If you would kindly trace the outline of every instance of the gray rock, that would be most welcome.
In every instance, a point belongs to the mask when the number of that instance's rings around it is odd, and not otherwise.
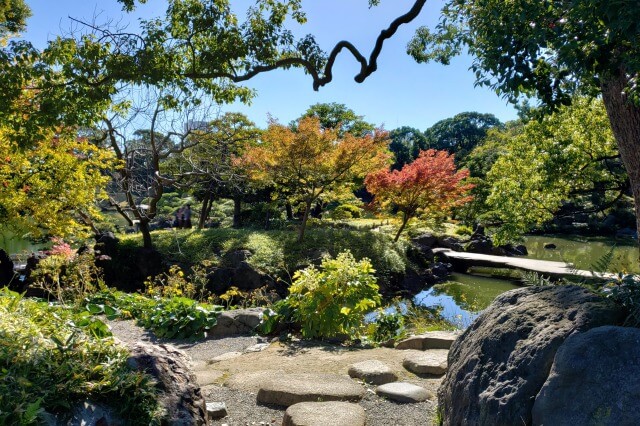
[[[366,421],[366,415],[364,409],[360,406],[356,404],[345,402],[333,402],[304,402],[295,404],[291,406],[286,410],[283,421],[282,426],[364,426]]]
[[[414,238],[413,237],[411,241],[416,245],[427,248],[432,248],[437,241],[438,241],[437,237],[430,233],[426,233]]]
[[[236,335],[249,334],[261,323],[264,310],[263,308],[251,308],[245,309],[232,310],[223,312],[218,316],[216,325],[208,332],[208,336],[215,337]]]
[[[618,322],[620,318],[619,309],[608,301],[579,286],[547,286],[543,287],[530,287],[507,292],[497,297],[493,302],[452,345],[448,359],[449,369],[438,391],[440,409],[444,425],[510,425],[531,423],[531,412],[535,397],[546,380],[557,349],[571,333]]]
[[[132,368],[150,374],[156,381],[156,386],[159,393],[159,403],[166,413],[162,423],[179,426],[196,425],[207,425],[207,418],[205,401],[195,376],[189,369],[189,361],[186,354],[171,345],[162,344],[154,345],[143,343],[137,343],[131,350],[131,354],[126,363]]]
[[[208,364],[214,364],[218,362],[236,358],[242,355],[242,352],[237,351],[234,351],[230,352],[226,352],[222,354],[212,358],[208,360]]]
[[[534,425],[640,425],[640,383],[637,379],[640,375],[640,329],[604,326],[570,336],[558,350],[549,377],[538,394],[534,404],[532,416]]]
[[[396,381],[398,376],[387,365],[380,361],[376,360],[368,360],[352,364],[348,370],[349,377],[360,379],[368,383],[379,385]]]
[[[421,402],[433,397],[425,388],[405,382],[393,382],[376,387],[376,393],[380,396],[399,402],[408,403],[412,403]]]
[[[334,374],[286,374],[266,381],[261,385],[257,395],[257,401],[261,403],[288,406],[301,402],[332,401],[359,401],[363,396],[364,392],[363,388],[348,377]]]
[[[207,402],[206,405],[207,412],[209,420],[214,420],[226,417],[228,413],[227,412],[226,404],[223,402]]]
[[[418,351],[409,351],[403,361],[403,366],[410,371],[417,374],[422,374],[441,375],[447,372],[447,360],[448,350],[443,350]]]
[[[425,350],[432,349],[449,349],[454,341],[457,339],[460,334],[456,332],[440,331],[435,331],[433,332],[428,332],[421,335],[413,336],[401,341],[396,345],[396,349],[402,350],[407,349]]]
[[[239,267],[242,263],[247,261],[252,255],[251,251],[244,249],[237,249],[235,250],[231,250],[227,252],[223,255],[222,260],[224,264],[234,269]]]

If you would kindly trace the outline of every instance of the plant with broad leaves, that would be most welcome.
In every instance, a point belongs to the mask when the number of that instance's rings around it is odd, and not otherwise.
[[[365,314],[380,305],[381,301],[373,267],[367,258],[357,261],[349,251],[341,252],[335,259],[324,259],[319,268],[312,266],[298,271],[294,274],[289,296],[282,308],[287,310],[293,321],[301,326],[302,335],[307,338],[333,337],[343,335],[353,338],[361,335]]]

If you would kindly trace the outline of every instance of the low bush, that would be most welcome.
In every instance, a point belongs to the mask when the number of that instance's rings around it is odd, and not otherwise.
[[[360,336],[364,328],[364,315],[381,304],[373,268],[368,259],[357,261],[349,251],[344,251],[334,259],[326,258],[318,268],[311,266],[295,273],[288,297],[275,305],[274,317],[283,320],[290,320],[300,326],[303,337],[310,338],[345,336],[352,338]],[[274,318],[267,320],[273,322]]]
[[[157,421],[157,404],[149,376],[130,370],[126,363],[128,352],[115,343],[104,323],[85,314],[75,314],[68,309],[28,299],[5,289],[0,291],[0,424],[50,424],[54,416],[65,412],[75,403],[89,399],[95,402],[104,402],[115,409],[132,424],[148,425]]]

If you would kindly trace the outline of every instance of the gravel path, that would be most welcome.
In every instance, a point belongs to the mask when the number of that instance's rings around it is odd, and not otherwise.
[[[423,386],[434,396],[442,378],[417,376],[402,369],[403,351],[384,348],[354,350],[315,342],[273,343],[261,352],[244,353],[246,349],[256,344],[267,342],[263,337],[241,336],[206,340],[195,342],[158,339],[154,335],[135,325],[134,321],[107,321],[114,335],[126,344],[131,345],[139,341],[154,343],[169,343],[185,351],[192,359],[196,376],[205,371],[215,373],[213,383],[202,387],[203,394],[208,402],[225,402],[228,414],[224,419],[212,421],[211,425],[241,426],[246,425],[281,425],[285,408],[277,406],[258,405],[256,401],[257,386],[251,379],[262,374],[296,373],[303,372],[345,374],[349,364],[366,359],[378,359],[386,363],[400,373],[400,379]],[[364,385],[366,389],[365,396],[359,404],[367,411],[367,426],[398,426],[431,425],[435,416],[435,397],[422,403],[402,404],[392,402],[375,395],[375,386]],[[240,352],[244,354],[234,358],[212,363],[211,359],[230,352]]]

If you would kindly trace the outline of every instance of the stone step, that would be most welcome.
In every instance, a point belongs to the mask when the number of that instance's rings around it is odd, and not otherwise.
[[[364,388],[346,376],[334,374],[284,374],[277,377],[266,380],[260,387],[256,398],[259,403],[289,406],[301,402],[334,401],[360,401],[364,394]]]
[[[403,362],[403,366],[410,371],[417,374],[422,374],[441,375],[446,373],[448,366],[447,362],[448,354],[448,350],[442,349],[435,349],[426,351],[408,350]]]
[[[421,335],[413,336],[401,341],[396,345],[396,349],[406,350],[407,349],[425,350],[432,349],[449,349],[454,341],[455,341],[460,334],[459,332],[441,331],[435,331],[422,334]]]
[[[433,395],[424,388],[407,382],[393,382],[376,387],[376,394],[397,402],[408,403],[415,403],[424,401],[428,399],[432,399]]]
[[[378,360],[368,360],[360,362],[351,365],[348,370],[349,377],[360,379],[368,383],[376,385],[380,385],[398,380],[397,374],[392,371],[390,367]]]
[[[285,426],[364,426],[366,422],[366,417],[364,409],[360,406],[352,403],[330,401],[332,402],[304,402],[295,404],[288,407],[285,413],[282,425]]]

